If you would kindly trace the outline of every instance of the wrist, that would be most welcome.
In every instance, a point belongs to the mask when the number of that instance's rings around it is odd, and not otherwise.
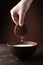
[[[32,0],[20,0],[23,1],[34,1]]]
[[[23,1],[30,1],[28,0],[20,0]]]
[[[30,7],[30,6],[33,1],[34,0],[22,0],[20,1],[24,4],[23,5],[25,12],[26,13]]]

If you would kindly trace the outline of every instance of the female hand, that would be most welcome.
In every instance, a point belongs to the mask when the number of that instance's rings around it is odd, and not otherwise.
[[[24,22],[24,20],[26,13],[28,10],[33,0],[21,0],[19,3],[10,10],[11,16],[13,21],[16,25],[23,26]]]

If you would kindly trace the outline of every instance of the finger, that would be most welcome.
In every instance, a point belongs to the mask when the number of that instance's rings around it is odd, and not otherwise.
[[[10,12],[11,13],[11,17],[13,21],[17,26],[18,24],[18,18],[19,20],[18,15],[14,10],[14,13],[12,9]]]
[[[13,21],[17,26],[18,22],[17,24],[17,18],[14,17],[14,15],[11,15],[11,17]],[[15,19],[16,19],[16,20],[15,21]]]
[[[19,26],[23,26],[24,22],[24,16],[20,15],[19,16]]]
[[[16,24],[18,25],[19,17],[18,13],[15,12],[13,15],[13,19],[14,18]]]

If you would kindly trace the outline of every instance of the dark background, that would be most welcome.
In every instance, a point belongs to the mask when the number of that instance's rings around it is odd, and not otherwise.
[[[25,22],[28,28],[28,32],[27,35],[24,40],[28,40],[31,41],[29,40],[34,41],[40,44],[43,44],[43,0],[34,0],[33,3],[32,3],[30,8],[26,15],[25,20]],[[14,33],[14,27],[15,25],[12,20],[10,14],[10,9],[17,4],[20,0],[4,0],[6,1],[2,0],[4,1],[0,0],[0,43],[5,43],[13,41],[20,40],[17,36],[16,38],[16,35]]]

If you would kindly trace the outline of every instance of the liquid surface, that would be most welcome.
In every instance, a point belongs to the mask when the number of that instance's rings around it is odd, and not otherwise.
[[[17,45],[14,45],[14,47],[28,47],[35,46],[30,44],[28,45],[25,44],[24,46],[24,44],[20,45],[21,44]]]

